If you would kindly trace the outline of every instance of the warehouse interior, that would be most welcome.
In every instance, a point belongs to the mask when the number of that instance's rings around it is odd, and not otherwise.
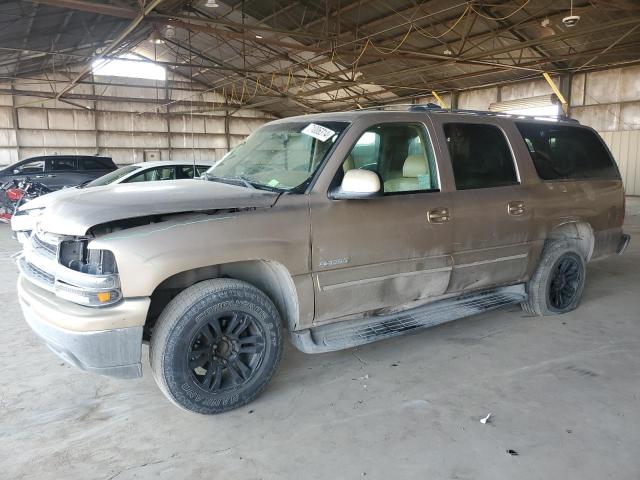
[[[41,154],[110,154],[119,165],[150,159],[215,161],[259,126],[272,119],[318,112],[350,110],[390,104],[439,103],[432,91],[449,107],[464,109],[510,108],[500,102],[527,99],[532,105],[555,92],[541,74],[547,71],[566,99],[566,114],[601,132],[621,163],[629,195],[640,192],[635,164],[627,171],[627,158],[638,150],[640,115],[638,3],[631,0],[574,2],[573,11],[581,19],[575,27],[566,27],[561,20],[570,15],[571,1],[554,2],[530,0],[527,4],[433,1],[427,3],[363,1],[344,3],[270,2],[201,2],[162,1],[144,16],[136,2],[49,1],[2,3],[3,32],[0,47],[0,166]],[[148,61],[159,67],[164,80],[99,75],[92,65],[97,60],[107,61],[121,57],[127,71],[127,62]]]
[[[217,478],[436,478],[469,479],[526,478],[637,479],[640,474],[640,417],[639,346],[640,188],[640,2],[633,0],[107,0],[4,0],[0,5],[0,168],[41,155],[97,155],[111,158],[119,166],[155,161],[215,163],[265,123],[289,117],[406,105],[438,105],[442,108],[575,119],[599,133],[615,158],[626,191],[625,231],[633,236],[626,255],[590,264],[582,307],[562,317],[527,317],[517,306],[442,325],[416,334],[338,352],[307,356],[288,346],[274,382],[256,402],[221,416],[203,417],[179,411],[157,393],[143,352],[143,379],[129,382],[86,374],[58,360],[32,334],[22,318],[15,287],[17,269],[13,257],[19,249],[8,227],[0,225],[0,278],[5,331],[0,342],[0,468],[3,478]]]

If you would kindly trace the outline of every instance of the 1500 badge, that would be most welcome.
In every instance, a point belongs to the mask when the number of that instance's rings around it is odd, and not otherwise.
[[[347,258],[335,258],[337,259],[326,260],[322,260],[319,262],[319,266],[322,267],[326,267],[340,265],[349,263],[349,259]]]

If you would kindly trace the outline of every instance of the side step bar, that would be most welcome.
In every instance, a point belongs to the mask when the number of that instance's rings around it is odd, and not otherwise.
[[[489,291],[436,301],[417,308],[396,313],[349,320],[298,331],[291,333],[293,344],[303,353],[319,353],[340,350],[394,337],[421,329],[445,323],[454,320],[524,301],[527,297],[524,284],[504,287]]]

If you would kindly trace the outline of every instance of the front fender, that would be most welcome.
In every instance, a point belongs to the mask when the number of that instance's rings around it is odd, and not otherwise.
[[[117,262],[121,286],[124,297],[137,297],[150,296],[158,285],[168,278],[179,273],[197,268],[250,260],[260,260],[275,261],[285,266],[292,276],[309,273],[309,226],[308,209],[302,204],[295,205],[284,201],[289,204],[283,207],[210,215],[198,214],[175,217],[170,220],[118,231],[101,236],[90,243],[89,249],[104,249],[113,252]]]

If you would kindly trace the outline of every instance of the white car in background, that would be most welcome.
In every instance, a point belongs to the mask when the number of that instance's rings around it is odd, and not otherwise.
[[[194,178],[198,178],[210,168],[211,164],[169,161],[158,161],[154,162],[144,162],[127,165],[80,186],[59,190],[37,198],[19,207],[11,219],[11,227],[17,240],[22,244],[29,237],[38,217],[43,213],[52,200],[68,195],[72,195],[80,188],[84,189],[124,183],[156,181]]]

